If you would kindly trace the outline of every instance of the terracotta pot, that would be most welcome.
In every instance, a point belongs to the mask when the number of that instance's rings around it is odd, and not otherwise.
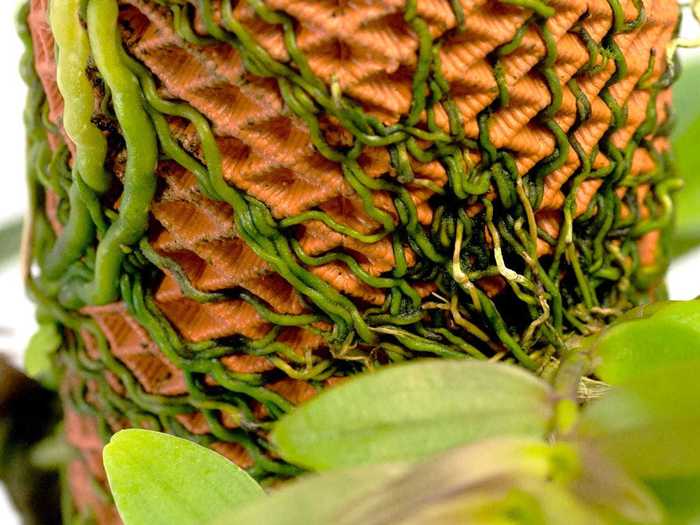
[[[678,23],[679,7],[674,0],[617,1],[599,0],[549,0],[533,11],[512,0],[417,0],[413,9],[402,0],[266,0],[256,13],[252,2],[234,2],[230,13],[217,1],[119,0],[118,28],[125,51],[141,68],[124,58],[121,65],[146,96],[129,108],[161,124],[154,194],[145,244],[131,241],[111,280],[116,294],[78,301],[70,291],[91,275],[94,260],[85,246],[62,277],[36,284],[53,304],[60,303],[77,321],[63,325],[65,344],[58,358],[69,439],[83,454],[68,470],[78,512],[95,514],[99,523],[118,522],[114,509],[93,488],[106,483],[99,456],[105,439],[120,427],[141,426],[177,433],[211,446],[260,478],[285,478],[297,472],[268,449],[267,429],[279,415],[353,373],[406,358],[475,356],[511,361],[538,369],[551,364],[570,337],[593,331],[632,306],[662,293],[670,210],[667,197],[675,186],[669,166],[667,128],[672,77],[664,57]],[[81,153],[63,115],[65,90],[58,87],[55,47],[46,0],[32,0],[28,18],[38,78],[30,128],[51,145],[40,171],[53,153],[65,175]],[[105,139],[109,189],[92,193],[110,221],[128,207],[120,196],[129,176],[128,163],[155,133],[152,123],[141,144],[123,142],[124,127],[99,61],[90,60],[83,72],[92,87],[93,125]],[[65,195],[37,182],[39,201],[35,220],[63,233],[70,205]],[[216,186],[217,171],[234,196]],[[93,50],[99,37],[91,33],[88,42]],[[58,55],[76,52],[67,44]],[[126,289],[115,286],[124,274]]]

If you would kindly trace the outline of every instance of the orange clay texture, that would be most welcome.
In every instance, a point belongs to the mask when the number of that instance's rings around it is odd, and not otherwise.
[[[674,0],[620,0],[626,24],[633,24],[642,3],[644,20],[627,31],[614,31],[615,18],[609,0],[549,0],[553,15],[545,20],[514,3],[491,0],[460,0],[465,17],[461,27],[449,0],[417,0],[417,13],[428,25],[451,99],[458,110],[465,139],[480,143],[479,116],[488,113],[488,136],[495,149],[509,152],[522,179],[558,151],[557,138],[541,116],[554,100],[541,66],[547,51],[540,27],[546,27],[557,47],[552,68],[561,86],[561,103],[550,119],[593,160],[590,169],[603,171],[615,162],[600,144],[622,151],[634,141],[626,179],[640,181],[616,188],[616,215],[622,219],[636,214],[638,221],[657,219],[662,205],[655,201],[654,176],[667,155],[669,141],[661,129],[669,117],[670,91],[651,89],[667,73],[666,50],[678,25],[679,7]],[[200,45],[186,42],[176,30],[171,9],[149,0],[120,0],[120,23],[125,50],[153,74],[161,98],[189,104],[209,120],[222,156],[224,178],[228,183],[265,204],[277,220],[320,209],[337,222],[368,235],[381,230],[343,174],[340,164],[327,159],[313,146],[308,126],[287,107],[276,81],[249,73],[237,49],[219,40]],[[404,0],[265,0],[265,5],[291,18],[298,45],[314,75],[387,126],[402,122],[410,112],[420,39],[404,18]],[[239,237],[230,205],[210,199],[201,192],[194,175],[175,162],[164,158],[157,166],[158,192],[152,204],[148,239],[157,253],[178,262],[194,287],[205,292],[244,290],[278,314],[303,314],[312,310],[307,300]],[[202,303],[185,297],[173,275],[166,270],[150,290],[158,308],[185,342],[264,337],[272,328],[249,303],[231,294],[222,300]],[[175,398],[189,392],[183,373],[160,350],[122,302],[82,308],[82,313],[92,317],[105,335],[112,355],[129,370],[144,393]],[[100,457],[105,434],[141,423],[125,414],[100,418],[66,401],[67,438],[81,453],[69,468],[69,482],[78,512],[93,516],[99,524],[121,523],[112,505],[97,487],[107,488]],[[391,275],[396,265],[391,235],[369,244],[337,232],[315,219],[289,229],[308,256],[340,251],[351,256],[372,276]],[[570,147],[563,164],[545,176],[542,196],[533,213],[540,234],[532,255],[543,261],[553,257],[564,220],[565,202],[575,177],[583,170],[580,154]],[[267,356],[234,352],[219,359],[229,372],[259,375],[265,387],[296,406],[349,374],[341,367],[319,380],[291,377]],[[35,51],[35,66],[48,100],[48,119],[58,130],[48,137],[53,148],[64,142],[73,153],[74,147],[61,127],[63,100],[57,86],[54,44],[47,14],[49,0],[31,0],[29,24]],[[428,232],[436,216],[435,196],[449,185],[446,166],[438,160],[425,162],[409,157],[414,179],[404,183],[415,205],[420,225]],[[384,305],[390,290],[367,285],[344,262],[330,261],[307,269],[353,301],[361,312]],[[277,62],[291,62],[281,26],[265,22],[246,1],[234,1],[233,15]],[[212,436],[210,420],[193,408],[174,417],[188,435],[207,439],[207,444],[246,469],[256,462],[244,445]],[[664,266],[664,223],[637,236],[632,252],[618,251],[621,269],[633,258],[637,274]],[[128,396],[120,378],[106,370],[103,382],[76,379],[68,370],[64,376],[62,394],[100,411],[100,386],[106,383],[117,396]],[[331,350],[319,331],[301,327],[283,327],[276,338],[301,356],[328,356]],[[396,179],[396,169],[386,146],[365,146],[357,162],[372,179]],[[596,198],[606,177],[585,179],[575,190],[572,220],[602,209]],[[474,286],[504,309],[512,292],[504,276],[497,274],[475,279]],[[168,116],[171,133],[185,149],[201,159],[201,141],[191,122]],[[324,139],[335,148],[352,144],[352,135],[332,117],[322,113],[317,116]],[[412,283],[425,305],[450,303],[430,278]],[[581,322],[593,326],[635,302],[610,305],[601,301]],[[510,358],[488,324],[462,313],[488,335],[487,357]],[[126,156],[122,143],[111,140],[108,168],[120,178]],[[509,100],[501,101],[495,51],[513,40],[525,28],[515,50],[497,59]],[[397,218],[393,197],[383,190],[371,190],[373,206]],[[197,0],[183,8],[196,35],[207,36]],[[55,231],[61,232],[58,195],[46,193],[45,211]],[[627,72],[619,76],[616,59],[591,52],[614,44],[624,58]],[[483,215],[482,200],[449,204],[464,209],[471,218]],[[659,278],[635,285],[641,297],[660,293]],[[448,112],[438,104],[432,117],[441,130],[450,133]],[[421,263],[421,255],[407,242],[402,247],[409,269]],[[263,404],[248,401],[249,410],[262,422],[272,418]],[[80,334],[91,359],[101,359],[92,334]],[[218,422],[231,432],[240,430],[238,421],[214,410]],[[652,111],[658,124],[645,137],[634,137]],[[493,251],[493,234],[482,222],[484,250]],[[466,155],[475,166],[484,155],[478,147]],[[563,256],[560,271],[571,278],[571,261]],[[372,348],[354,349],[353,360],[373,353]],[[581,93],[590,104],[585,119],[581,117]],[[615,122],[613,107],[624,108],[623,122]],[[215,20],[220,21],[220,3],[212,1]],[[415,127],[424,129],[428,117],[424,111]],[[496,202],[496,188],[490,188],[485,197]],[[265,430],[256,430],[256,439],[265,439]],[[215,378],[205,377],[205,384],[216,386]],[[634,274],[616,277],[633,282]],[[459,325],[447,326],[460,335]],[[326,330],[325,320],[314,327]]]

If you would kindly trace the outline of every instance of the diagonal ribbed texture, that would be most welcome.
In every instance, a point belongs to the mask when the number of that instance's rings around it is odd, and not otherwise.
[[[83,453],[68,469],[77,512],[105,524],[119,522],[113,507],[95,488],[106,484],[99,453],[114,431],[134,425],[171,432],[210,446],[264,480],[296,475],[266,444],[270,424],[285,412],[347,376],[387,363],[421,357],[474,358],[513,361],[537,370],[553,364],[571,336],[592,333],[630,307],[663,294],[667,231],[673,214],[669,194],[677,186],[669,166],[667,128],[671,79],[665,52],[677,26],[679,7],[674,0],[551,0],[547,2],[480,0],[313,0],[217,1],[119,0],[119,28],[132,72],[144,94],[142,103],[159,131],[158,191],[151,204],[148,234],[122,262],[120,296],[105,305],[64,301],[65,282],[50,299],[81,320],[64,326],[67,341],[60,357],[69,441]],[[62,168],[69,182],[77,148],[61,126],[64,102],[56,81],[56,60],[46,0],[31,0],[29,17],[35,68],[45,98],[35,108],[54,159],[64,156]],[[116,181],[98,200],[108,218],[119,213],[121,186],[129,153],[97,67],[89,67],[96,103],[93,119],[110,145],[104,166]],[[59,236],[67,222],[68,199],[50,185],[39,188],[43,200],[38,212]],[[240,199],[216,186],[217,172]],[[81,261],[91,261],[87,247]]]

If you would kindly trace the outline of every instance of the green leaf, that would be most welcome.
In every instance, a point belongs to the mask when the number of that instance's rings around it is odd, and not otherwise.
[[[484,480],[482,484],[470,487],[464,495],[437,502],[399,521],[355,521],[352,525],[393,525],[397,523],[404,525],[416,525],[437,524],[452,525],[467,524],[490,525],[603,525],[595,510],[587,507],[579,501],[562,485],[551,483],[541,479],[524,477],[525,478]]]
[[[607,383],[618,384],[673,362],[700,359],[700,301],[661,302],[636,309],[628,313],[621,321],[606,328],[592,343],[592,347],[599,358],[596,374]]]
[[[341,525],[371,525],[445,523],[510,523],[505,517],[515,515],[521,518],[520,523],[558,523],[547,518],[558,512],[555,500],[563,503],[562,499],[578,507],[571,494],[565,494],[566,479],[575,475],[579,467],[578,455],[574,447],[567,443],[548,444],[538,440],[513,438],[502,438],[483,441],[448,452],[417,465],[404,475],[386,486],[385,490],[375,491],[359,501],[354,501],[334,523]],[[568,507],[569,523],[584,525],[591,521],[575,519],[578,513]],[[552,505],[540,498],[545,492],[552,497]]]
[[[353,523],[368,525],[392,524],[396,522],[410,524],[435,523],[510,523],[508,516],[522,516],[522,520],[512,523],[592,524],[604,518],[617,525],[627,519],[635,523],[654,524],[661,522],[663,514],[656,500],[644,486],[589,447],[563,442],[552,444],[530,440],[506,438],[485,441],[450,452],[416,467],[387,489],[402,496],[398,502],[383,494],[377,494],[373,502],[371,496],[354,507],[362,510]]]
[[[347,471],[334,471],[301,479],[274,493],[268,499],[256,501],[216,521],[218,525],[253,523],[261,525],[407,525],[468,523],[479,524],[587,525],[602,523],[602,516],[611,518],[609,523],[622,523],[621,518],[635,517],[637,523],[659,523],[661,514],[655,501],[641,488],[601,460],[595,463],[596,471],[583,470],[577,445],[569,443],[550,444],[535,439],[504,438],[484,441],[444,453],[418,464],[373,465]],[[612,489],[606,480],[619,484],[621,488],[607,497],[594,494],[600,481],[600,492]],[[625,513],[616,513],[617,508],[623,508]]]
[[[273,430],[271,438],[279,453],[288,461],[315,470],[323,470],[337,467],[415,459],[459,445],[494,436],[513,435],[543,437],[547,430],[552,413],[551,391],[548,385],[531,374],[511,366],[471,361],[433,360],[384,368],[374,373],[365,374],[338,386],[299,407],[281,420]]]
[[[22,219],[16,218],[0,227],[0,265],[2,265],[18,255],[20,251],[20,247],[22,231]]]
[[[355,469],[334,471],[323,475],[313,474],[301,478],[272,493],[270,497],[256,500],[218,519],[213,523],[220,525],[254,524],[259,525],[336,525],[335,518],[356,501],[361,501],[374,491],[383,492],[386,485],[391,481],[397,478],[408,470],[407,465],[395,464],[366,466]]]
[[[199,525],[210,522],[218,516],[262,495],[262,489],[249,475],[222,456],[190,441],[161,433],[145,430],[131,429],[118,432],[104,449],[103,458],[111,490],[119,512],[125,525]]]
[[[545,442],[522,439],[502,439],[484,442],[448,452],[424,463],[414,465],[406,463],[365,466],[349,470],[342,470],[308,476],[292,483],[264,500],[258,500],[216,522],[220,525],[251,523],[258,525],[366,525],[378,523],[398,523],[407,515],[432,508],[432,502],[440,503],[446,493],[458,492],[451,497],[459,496],[470,486],[481,481],[515,475],[545,477],[550,473],[549,447]]]
[[[665,506],[668,512],[670,518],[669,523],[676,525],[686,524],[687,525],[696,525],[700,524],[700,476],[689,478],[676,478],[672,479],[651,481],[649,485]]]
[[[586,444],[579,444],[581,472],[571,483],[571,488],[578,498],[589,506],[598,510],[613,523],[659,523],[663,521],[664,513],[658,500],[645,484],[633,478],[619,466],[611,461],[597,450]]]
[[[675,152],[677,172],[685,183],[685,188],[676,194],[676,230],[673,243],[673,253],[678,255],[700,244],[700,208],[697,204],[700,200],[700,179],[697,175],[700,171],[700,150],[697,146],[697,138],[700,134],[700,99],[697,92],[697,87],[700,83],[700,61],[696,60],[686,65],[679,81],[674,88],[674,107],[677,118],[676,125],[673,136],[673,144]]]
[[[55,323],[41,323],[38,329],[32,336],[25,351],[24,360],[24,364],[25,370],[28,376],[43,383],[46,386],[55,387],[56,382],[52,372],[51,355],[57,351],[62,343],[62,337]]]
[[[646,479],[659,479],[700,475],[700,411],[697,406],[700,399],[700,359],[670,364],[629,380],[589,406],[583,412],[578,431],[579,435],[593,442],[603,451],[633,474]]]

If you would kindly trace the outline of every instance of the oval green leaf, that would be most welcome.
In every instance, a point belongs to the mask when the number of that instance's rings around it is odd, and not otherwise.
[[[111,490],[119,512],[125,525],[200,525],[210,522],[222,514],[261,496],[263,492],[259,485],[245,472],[217,453],[187,440],[156,432],[137,429],[119,431],[104,449],[103,458]]]
[[[593,348],[600,361],[595,373],[604,381],[611,384],[619,384],[674,362],[689,360],[700,359],[700,300],[691,301],[663,302],[633,310],[619,322],[610,326],[600,334],[593,344]]]
[[[495,436],[518,436],[543,437],[547,431],[552,413],[551,389],[548,385],[530,373],[507,365],[469,361],[436,361],[419,362],[384,368],[375,373],[364,374],[328,391],[285,416],[274,428],[271,437],[278,451],[287,461],[314,470],[415,459],[460,445]]]
[[[661,479],[700,476],[700,412],[698,405],[700,398],[700,359],[671,364],[627,381],[587,407],[583,412],[578,431],[579,435],[593,442],[610,457],[617,461],[631,473],[646,479]]]

